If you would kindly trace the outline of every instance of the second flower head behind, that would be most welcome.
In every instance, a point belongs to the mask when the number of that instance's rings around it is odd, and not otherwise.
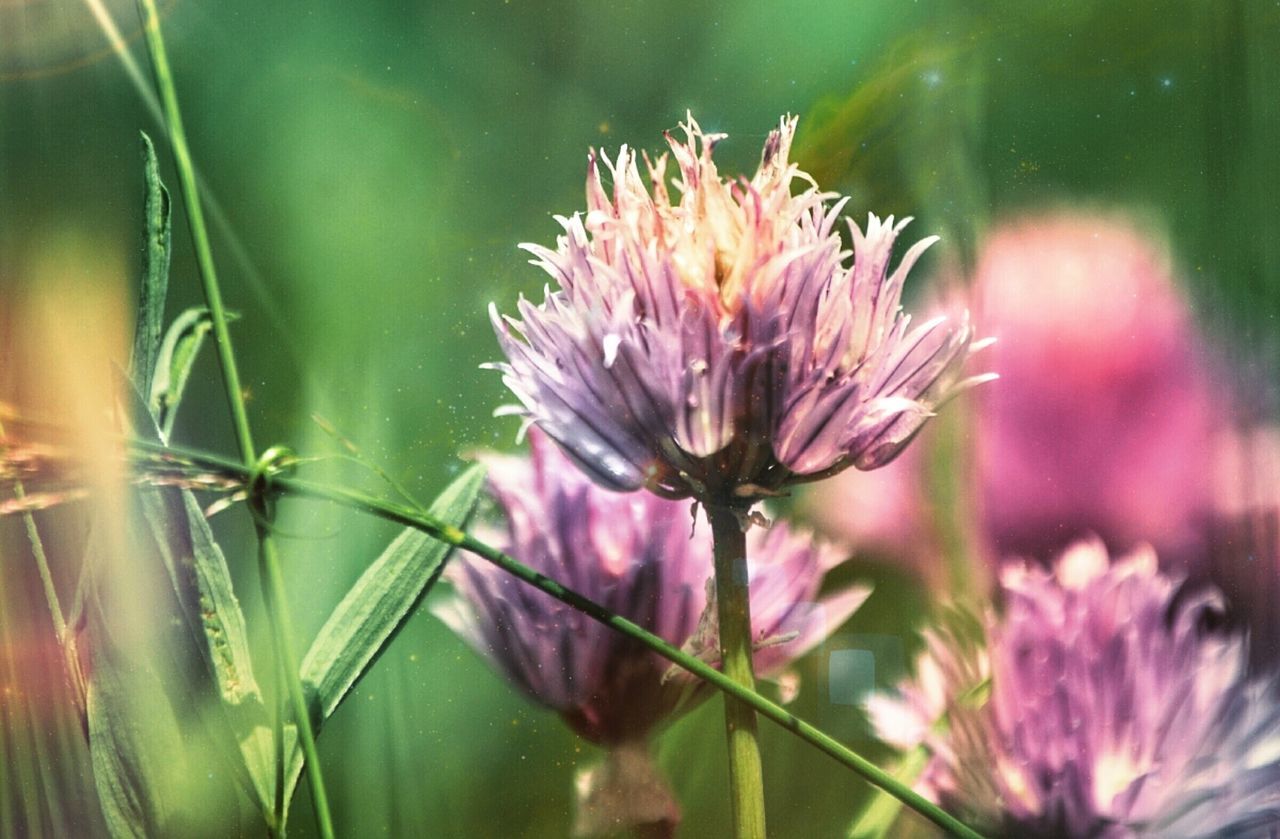
[[[537,430],[530,434],[530,457],[485,455],[490,490],[506,522],[485,536],[517,559],[663,638],[715,663],[716,631],[709,618],[707,581],[712,577],[712,546],[705,519],[693,531],[687,505],[642,494],[618,494],[596,487]],[[706,696],[710,688],[685,678],[664,678],[670,664],[640,644],[478,559],[460,557],[447,572],[460,596],[436,609],[438,615],[521,691],[540,704],[556,710],[579,735],[606,747],[649,736],[688,700]],[[756,669],[764,676],[773,676],[840,627],[870,592],[857,586],[821,599],[818,594],[825,573],[842,559],[842,553],[777,523],[767,530],[755,527],[749,535],[749,581]]]
[[[694,497],[713,504],[746,504],[796,483],[819,479],[851,466],[869,470],[891,461],[956,387],[961,366],[975,348],[967,318],[955,324],[941,317],[913,327],[898,305],[904,279],[933,237],[912,245],[890,271],[893,243],[908,221],[869,217],[865,230],[850,222],[852,257],[843,247],[836,225],[846,201],[821,191],[788,158],[797,120],[787,117],[767,138],[759,168],[752,179],[722,180],[711,154],[724,135],[704,133],[690,115],[683,127],[685,139],[667,138],[679,172],[675,202],[668,191],[665,156],[645,161],[650,187],[640,173],[635,153],[624,146],[615,161],[603,160],[613,185],[607,192],[596,155],[589,156],[586,213],[558,219],[565,231],[553,248],[525,245],[555,283],[540,306],[521,298],[518,319],[491,314],[508,362],[495,365],[521,404],[511,410],[543,428],[601,485],[618,491],[645,488],[668,498]]]
[[[710,688],[640,644],[478,559],[459,556],[447,571],[458,596],[435,607],[436,614],[518,689],[535,702],[556,711],[577,734],[607,750],[604,763],[578,775],[576,836],[610,835],[629,826],[656,824],[672,831],[680,818],[674,796],[649,758],[649,742],[662,727],[709,694]],[[666,640],[712,663],[718,662],[718,634],[708,581],[712,576],[712,548],[708,525],[701,519],[691,535],[688,505],[642,493],[618,494],[595,486],[536,428],[530,435],[530,457],[486,455],[490,491],[506,521],[483,535],[514,557]],[[818,593],[825,573],[843,554],[777,524],[769,529],[755,528],[748,534],[750,603],[757,672],[773,677],[836,630],[865,599],[869,590],[856,586],[820,599]]]

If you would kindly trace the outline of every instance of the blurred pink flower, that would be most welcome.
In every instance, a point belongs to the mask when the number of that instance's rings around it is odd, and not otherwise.
[[[917,573],[931,582],[941,582],[933,573],[938,565],[938,547],[934,524],[935,511],[930,500],[925,473],[931,449],[930,429],[926,429],[917,443],[905,450],[901,456],[873,474],[850,470],[816,485],[801,496],[800,511],[816,529],[848,545],[859,560],[887,559],[908,565]]]
[[[679,809],[647,758],[649,739],[659,728],[711,692],[703,683],[681,675],[664,678],[671,664],[641,645],[476,558],[458,558],[446,572],[458,595],[433,610],[442,620],[530,699],[559,713],[578,735],[609,750],[606,764],[588,770],[580,781],[580,835],[592,835],[650,821],[675,825]],[[715,662],[718,646],[713,608],[707,609],[707,582],[713,575],[710,529],[703,518],[693,532],[688,505],[644,493],[617,494],[596,486],[536,429],[529,435],[530,457],[485,455],[490,490],[506,521],[483,535],[518,559],[673,643]],[[843,624],[870,592],[859,586],[819,598],[823,575],[844,556],[779,523],[748,533],[750,600],[757,672],[773,677]]]
[[[1187,301],[1175,282],[1168,252],[1117,216],[1061,216],[1011,225],[994,234],[981,253],[974,284],[975,304],[998,339],[992,364],[1002,377],[1000,386],[979,394],[975,434],[984,528],[996,555],[1023,554],[1044,558],[1084,533],[1097,533],[1116,551],[1148,540],[1167,558],[1203,551],[1203,521],[1212,503],[1213,438],[1223,419],[1206,360],[1206,350],[1193,324]]]
[[[1214,495],[1215,434],[1224,424],[1223,400],[1213,382],[1205,345],[1193,324],[1187,301],[1175,282],[1168,253],[1120,216],[1064,214],[1017,222],[997,230],[981,250],[969,303],[995,340],[988,363],[1001,380],[975,394],[971,416],[973,473],[954,477],[976,505],[979,545],[992,561],[1011,554],[1047,559],[1073,540],[1096,533],[1114,550],[1126,550],[1143,541],[1156,545],[1164,559],[1179,565],[1206,552],[1205,529]],[[816,489],[806,502],[814,517],[835,537],[904,556],[934,553],[933,517],[927,506],[926,468],[935,454],[926,447],[911,453],[910,459],[873,477],[847,473]]]
[[[967,319],[936,318],[914,327],[899,305],[903,281],[933,237],[914,244],[890,271],[894,243],[907,222],[869,216],[865,230],[850,222],[852,261],[835,229],[846,200],[834,202],[787,158],[797,121],[788,117],[767,138],[758,172],[750,179],[722,180],[711,156],[723,134],[704,134],[690,115],[683,141],[667,137],[679,173],[677,202],[668,195],[665,155],[647,165],[649,186],[638,170],[636,154],[623,147],[616,161],[603,160],[612,181],[612,196],[606,191],[594,153],[589,158],[586,214],[559,219],[564,231],[553,248],[525,245],[555,282],[540,306],[521,298],[518,320],[490,313],[507,362],[495,365],[521,404],[511,409],[555,439],[600,485],[617,490],[649,489],[662,496],[735,506],[853,467],[870,470],[893,460],[953,389],[973,337]]]
[[[918,787],[936,800],[998,835],[1085,837],[1181,837],[1272,836],[1280,826],[1280,711],[1273,682],[1248,679],[1246,638],[1223,628],[1221,598],[1212,590],[1190,591],[1158,570],[1155,554],[1147,547],[1113,563],[1097,540],[1074,545],[1059,558],[1052,571],[1015,562],[1000,574],[1005,613],[987,618],[986,646],[941,631],[930,635],[914,681],[904,684],[897,695],[874,697],[867,707],[882,738],[904,749],[923,745],[931,756]]]

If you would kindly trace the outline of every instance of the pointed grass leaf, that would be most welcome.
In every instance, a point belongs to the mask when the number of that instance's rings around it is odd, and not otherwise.
[[[165,488],[141,491],[138,505],[160,552],[187,628],[212,680],[225,712],[224,720],[240,742],[241,758],[259,802],[265,811],[274,796],[260,797],[265,778],[274,777],[270,745],[243,735],[266,717],[260,690],[254,676],[244,616],[232,587],[228,566],[191,491]]]
[[[146,133],[141,133],[146,188],[144,202],[144,234],[139,299],[130,369],[132,379],[144,393],[151,389],[160,345],[168,286],[171,250],[170,195],[159,177],[159,166],[153,143]]]
[[[452,545],[436,540],[413,527],[405,529],[361,576],[325,623],[301,664],[303,687],[308,690],[313,727],[318,730],[393,639],[441,575]],[[484,467],[474,464],[453,481],[430,506],[431,515],[455,527],[463,527],[475,509],[484,483]]]
[[[172,757],[161,761],[154,747],[148,748],[148,741],[157,739],[157,732],[162,732],[162,739],[181,744],[171,708],[150,709],[145,723],[127,711],[129,701],[138,697],[156,698],[162,695],[163,687],[153,672],[133,672],[128,682],[103,673],[96,674],[89,688],[87,700],[88,733],[92,771],[103,815],[112,837],[144,837],[158,835],[165,820],[162,798],[155,794],[159,786],[154,776],[172,768]],[[152,706],[162,706],[161,702],[151,701]]]
[[[317,734],[351,690],[372,667],[440,577],[453,546],[433,538],[416,529],[407,527],[361,576],[325,622],[299,668],[307,696],[312,728]],[[477,507],[484,483],[485,469],[479,464],[469,467],[438,496],[428,509],[431,515],[454,527],[464,527]],[[304,765],[302,749],[289,745],[285,784],[285,817]]]
[[[241,738],[240,748],[253,781],[258,800],[264,803],[264,813],[274,812],[272,807],[275,797],[275,771],[272,727],[265,724],[259,724]],[[298,743],[297,727],[291,723],[284,723],[283,730],[284,753],[286,757],[284,798],[286,802],[291,800],[302,770],[302,751]]]
[[[138,505],[160,555],[189,628],[205,652],[206,661],[224,702],[237,706],[247,698],[260,699],[260,691],[253,674],[247,630],[242,610],[234,592],[227,562],[192,491],[172,487],[147,487],[138,492]],[[131,409],[136,435],[157,443],[160,437],[152,415],[136,389],[128,388],[133,403]]]
[[[269,743],[264,751],[260,741],[248,735],[266,715],[261,693],[254,674],[245,618],[233,588],[228,564],[192,491],[175,487],[148,487],[138,491],[136,502],[142,524],[162,562],[177,603],[180,620],[226,712],[224,718],[240,745],[242,762],[255,793],[264,785],[259,772],[265,764],[267,774],[272,774]],[[133,401],[130,412],[137,436],[155,442],[161,439],[153,416],[135,388],[126,388]],[[260,806],[269,807],[270,799],[259,799]]]
[[[91,580],[86,601],[88,676],[86,702],[87,730],[93,776],[105,822],[112,837],[148,837],[161,835],[178,820],[186,802],[182,787],[190,771],[183,729],[176,708],[160,672],[169,663],[162,654],[155,661],[141,651],[134,617],[105,607],[100,599],[100,579]],[[122,627],[124,642],[117,636]]]
[[[212,316],[205,307],[194,307],[186,310],[177,317],[165,335],[159,350],[154,374],[149,389],[143,389],[148,395],[148,404],[165,441],[170,437],[179,404],[200,349],[212,328]]]
[[[224,701],[236,705],[260,693],[252,669],[245,621],[237,598],[232,589],[230,574],[224,556],[213,538],[202,511],[190,491],[167,488],[142,490],[139,502],[192,630],[206,649],[207,660]]]

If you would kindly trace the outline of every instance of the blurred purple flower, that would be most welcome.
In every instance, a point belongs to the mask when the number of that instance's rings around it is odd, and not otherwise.
[[[933,634],[916,677],[897,697],[876,697],[868,707],[881,738],[905,748],[922,742],[932,755],[920,785],[924,791],[986,829],[1011,836],[1122,837],[1271,836],[1280,826],[1280,715],[1273,684],[1246,679],[1247,640],[1221,626],[1221,601],[1213,591],[1192,591],[1158,571],[1155,554],[1144,548],[1111,565],[1100,541],[1073,545],[1051,571],[1020,564],[1006,566],[1001,577],[1006,613],[987,622],[988,646],[956,644],[952,635]]]
[[[954,324],[941,317],[911,329],[898,304],[905,275],[934,238],[915,243],[890,273],[890,252],[907,221],[869,217],[865,232],[850,222],[854,260],[843,248],[835,226],[846,201],[819,189],[787,159],[797,120],[788,117],[767,138],[759,170],[752,179],[722,180],[711,157],[723,134],[704,134],[690,115],[683,140],[667,139],[680,172],[674,205],[665,180],[666,155],[646,164],[652,195],[637,168],[636,154],[623,146],[615,162],[603,159],[613,182],[612,197],[606,191],[594,153],[588,157],[587,214],[558,219],[565,231],[554,248],[524,245],[556,283],[539,306],[521,298],[518,320],[490,313],[508,363],[495,364],[521,405],[506,409],[540,426],[603,486],[624,492],[644,487],[666,497],[736,504],[766,496],[792,484],[819,479],[851,466],[868,470],[892,461],[949,393],[972,345],[967,317]],[[805,186],[792,196],[793,180]]]
[[[1224,399],[1214,383],[1206,346],[1194,326],[1186,299],[1177,286],[1167,254],[1121,216],[1061,215],[1021,221],[995,231],[982,249],[968,303],[996,340],[990,365],[1002,377],[998,385],[980,390],[973,403],[974,466],[960,489],[977,502],[978,536],[992,561],[1013,554],[1047,560],[1075,540],[1096,533],[1116,552],[1151,542],[1167,564],[1182,565],[1206,552],[1205,526],[1213,500],[1215,433],[1224,426]],[[816,520],[834,537],[899,554],[935,553],[925,471],[936,451],[919,450],[884,474],[884,483],[871,487],[864,476],[849,472],[814,490],[807,502]],[[879,502],[852,510],[849,500],[875,493]]]
[[[678,821],[678,808],[647,759],[649,738],[663,725],[710,693],[705,684],[679,676],[664,678],[671,665],[644,647],[482,561],[461,557],[447,570],[458,596],[434,609],[439,617],[530,699],[557,712],[580,736],[609,750],[607,764],[590,770],[581,780],[580,835],[619,829],[614,819],[625,816],[628,824]],[[704,519],[692,535],[689,507],[645,493],[618,494],[596,487],[537,430],[529,435],[530,457],[486,455],[490,490],[505,517],[505,528],[484,535],[516,558],[671,642],[715,661],[714,608],[707,609],[707,582],[712,576],[712,541]],[[749,583],[758,673],[773,677],[839,627],[865,599],[869,590],[857,586],[827,597],[817,595],[824,575],[843,555],[779,524],[749,532]]]

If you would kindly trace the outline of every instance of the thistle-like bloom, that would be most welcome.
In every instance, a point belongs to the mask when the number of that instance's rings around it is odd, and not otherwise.
[[[1004,617],[987,621],[988,648],[958,645],[945,635],[933,635],[916,677],[896,698],[877,698],[869,707],[881,737],[902,747],[923,742],[932,754],[920,788],[988,830],[1010,836],[1123,837],[1272,836],[1280,826],[1280,712],[1272,685],[1246,678],[1246,640],[1222,627],[1220,598],[1213,591],[1192,592],[1157,570],[1155,554],[1144,548],[1110,565],[1105,548],[1097,541],[1077,544],[1062,556],[1052,572],[1019,564],[1006,566],[1001,579],[1006,605]]]
[[[705,685],[689,678],[667,677],[669,662],[630,639],[478,559],[457,559],[447,572],[459,596],[435,609],[438,616],[530,699],[559,713],[578,735],[609,750],[609,762],[586,775],[580,789],[579,834],[588,835],[647,822],[674,824],[679,811],[647,758],[649,740],[659,727],[709,693]],[[675,644],[715,662],[714,608],[707,609],[707,580],[713,576],[711,538],[705,520],[692,532],[688,506],[644,493],[618,494],[598,488],[536,430],[530,436],[531,457],[488,456],[489,488],[505,518],[505,526],[490,539],[517,559]],[[750,590],[756,669],[765,676],[775,675],[838,628],[868,595],[867,589],[855,587],[826,598],[817,597],[824,573],[841,559],[840,553],[776,523],[771,529],[754,528],[750,534]]]
[[[851,222],[852,260],[835,229],[845,201],[823,192],[787,158],[797,120],[786,118],[766,141],[755,177],[726,182],[718,173],[711,152],[724,135],[703,133],[690,115],[683,140],[667,138],[679,171],[674,204],[667,188],[665,155],[646,163],[651,192],[639,172],[635,153],[623,147],[615,162],[604,158],[614,189],[607,193],[595,155],[589,157],[586,213],[558,219],[565,230],[554,248],[524,245],[556,283],[539,306],[521,298],[518,320],[490,312],[508,363],[495,365],[522,405],[511,409],[542,428],[605,488],[627,491],[645,487],[665,497],[732,503],[754,500],[792,484],[819,479],[850,466],[870,470],[893,459],[956,386],[957,373],[973,347],[967,317],[955,325],[941,317],[913,328],[898,304],[907,273],[934,238],[917,242],[890,272],[893,244],[907,222],[870,216],[865,231]]]

